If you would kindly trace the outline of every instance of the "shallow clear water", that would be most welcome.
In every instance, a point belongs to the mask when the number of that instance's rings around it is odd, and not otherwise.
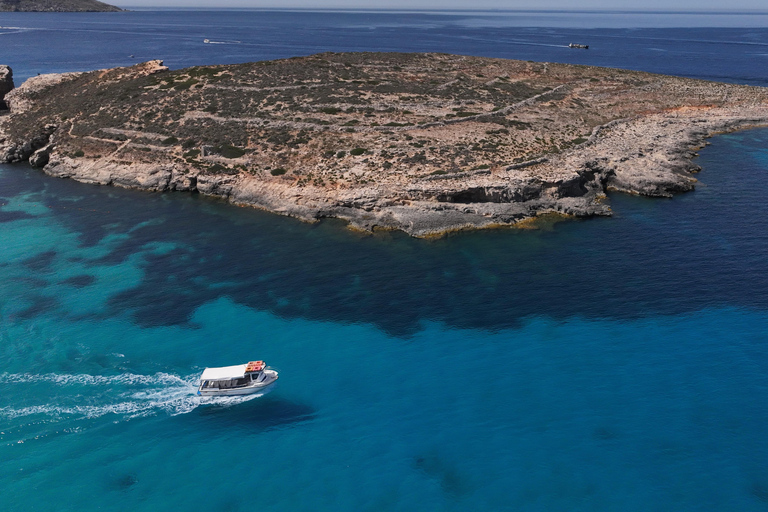
[[[716,137],[696,161],[703,167],[697,191],[668,200],[611,195],[614,218],[552,223],[536,231],[502,230],[459,234],[433,241],[414,240],[395,232],[363,236],[332,220],[312,225],[191,195],[142,193],[50,178],[24,165],[0,167],[0,510],[253,510],[406,510],[631,510],[765,510],[768,505],[768,292],[768,208],[762,192],[768,188],[768,129]],[[195,380],[204,367],[239,363],[263,358],[282,375],[273,392],[252,399],[202,402],[194,393]],[[731,76],[762,77],[733,61]]]

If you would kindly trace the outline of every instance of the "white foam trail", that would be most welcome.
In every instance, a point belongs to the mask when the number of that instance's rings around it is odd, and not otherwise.
[[[36,415],[43,415],[55,418],[90,419],[113,415],[126,419],[154,415],[161,411],[171,416],[189,413],[201,405],[213,405],[227,407],[245,402],[265,395],[270,389],[252,395],[225,397],[201,397],[196,394],[198,374],[185,377],[160,372],[153,375],[142,375],[129,373],[112,376],[105,376],[82,374],[20,374],[0,373],[0,384],[22,384],[44,382],[59,386],[104,386],[108,393],[87,397],[95,400],[109,403],[83,405],[73,404],[46,404],[15,408],[11,406],[0,407],[0,416],[10,419]],[[77,392],[58,401],[65,402],[67,398],[82,399],[83,395]],[[117,388],[110,391],[109,386]],[[142,386],[146,389],[135,389]]]
[[[246,402],[263,396],[270,392],[271,388],[268,388],[262,392],[249,395],[234,396],[226,397],[199,397],[200,405],[214,405],[226,407]]]
[[[161,372],[151,375],[141,375],[128,373],[112,376],[104,376],[84,374],[32,374],[28,373],[16,374],[4,373],[0,374],[0,383],[24,383],[49,382],[61,385],[106,385],[115,384],[138,385],[150,385],[159,384],[163,385],[182,384],[188,384],[191,380]]]
[[[36,30],[34,28],[26,27],[4,26],[0,26],[0,35],[4,35],[20,33],[32,30]]]
[[[200,405],[200,398],[196,394],[197,374],[185,378],[175,375],[160,372],[153,375],[141,375],[129,373],[112,376],[106,376],[82,374],[16,374],[6,373],[0,374],[0,384],[25,384],[42,382],[52,384],[56,387],[71,386],[100,386],[106,388],[106,393],[102,392],[89,398],[106,403],[87,405],[52,404],[38,405],[16,408],[9,406],[0,408],[0,415],[10,419],[34,415],[44,415],[54,417],[68,417],[78,419],[87,419],[96,418],[110,414],[128,418],[150,415],[160,411],[173,415],[188,413]],[[61,398],[58,402],[66,402],[68,398],[80,399],[85,395],[78,393]],[[136,387],[146,387],[137,391]]]
[[[10,407],[0,408],[0,415],[10,419],[34,415],[43,415],[56,417],[73,416],[85,419],[92,419],[111,414],[132,418],[150,415],[158,409],[163,410],[172,416],[190,412],[200,405],[196,397],[185,397],[184,399],[159,402],[128,401],[96,406],[65,406],[39,405],[15,409]]]

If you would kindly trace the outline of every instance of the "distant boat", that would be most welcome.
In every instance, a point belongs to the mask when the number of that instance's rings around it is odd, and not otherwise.
[[[588,45],[573,43],[568,44],[569,48],[588,49],[589,49],[589,45]]]
[[[253,361],[248,363],[228,367],[206,368],[201,375],[198,395],[207,396],[226,396],[249,395],[262,391],[278,380],[278,372],[272,369],[268,369],[263,361]]]
[[[210,40],[208,39],[204,39],[204,41],[202,42],[206,43],[210,43]]]

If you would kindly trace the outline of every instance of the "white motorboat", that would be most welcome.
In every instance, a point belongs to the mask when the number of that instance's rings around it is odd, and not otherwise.
[[[206,368],[201,375],[199,388],[197,394],[203,396],[236,396],[253,394],[264,390],[275,382],[278,378],[278,372],[267,367],[263,361],[252,361],[248,363],[226,367]]]

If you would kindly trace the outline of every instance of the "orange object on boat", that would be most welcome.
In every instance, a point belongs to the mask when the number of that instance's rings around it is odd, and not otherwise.
[[[248,363],[247,364],[245,372],[251,372],[260,371],[264,369],[265,365],[264,361],[252,361]]]

